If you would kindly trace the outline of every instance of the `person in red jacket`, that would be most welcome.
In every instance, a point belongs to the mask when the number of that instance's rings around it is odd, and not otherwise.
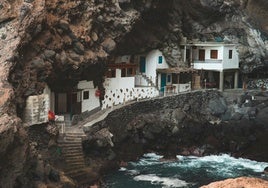
[[[49,122],[50,122],[54,123],[55,121],[55,113],[50,110],[49,110],[48,114],[48,118]]]

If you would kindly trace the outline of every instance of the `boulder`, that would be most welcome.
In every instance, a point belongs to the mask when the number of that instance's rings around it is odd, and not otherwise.
[[[245,177],[239,177],[241,178],[229,179],[212,183],[208,185],[200,187],[203,188],[239,188],[241,187],[246,188],[263,188],[268,187],[268,181],[261,179],[257,178]]]
[[[85,50],[83,44],[79,42],[75,42],[73,47],[75,47],[73,49],[77,54],[82,55],[84,54]]]
[[[107,52],[111,52],[116,46],[116,45],[115,41],[111,38],[107,38],[102,42],[101,46],[102,45],[104,50]]]
[[[264,169],[264,173],[268,175],[268,166]]]
[[[268,115],[268,107],[264,108],[256,115],[255,121],[259,124],[263,124],[261,125],[267,126],[268,118],[267,113]]]
[[[208,112],[215,116],[219,116],[223,114],[224,114],[227,109],[227,105],[223,98],[214,98],[216,99],[211,99],[208,104]]]
[[[59,182],[60,180],[60,175],[58,171],[52,168],[50,171],[49,176],[49,180],[55,182]]]

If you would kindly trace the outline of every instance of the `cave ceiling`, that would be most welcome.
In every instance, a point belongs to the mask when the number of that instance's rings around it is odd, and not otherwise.
[[[101,87],[103,75],[110,57],[127,54],[131,55],[145,53],[153,49],[161,49],[168,63],[172,66],[176,65],[180,56],[179,49],[180,42],[184,36],[189,40],[196,39],[203,41],[210,41],[220,36],[224,41],[236,44],[240,57],[240,71],[245,74],[258,70],[265,66],[268,58],[268,12],[268,4],[266,0],[169,0],[113,0],[109,1],[103,0],[53,0],[49,1],[41,0],[27,0],[9,1],[5,0],[0,2],[0,59],[2,66],[3,85],[9,85],[9,89],[13,90],[17,101],[24,101],[27,96],[40,93],[47,83],[54,91],[67,90],[75,86],[79,80],[93,80],[96,85]]]

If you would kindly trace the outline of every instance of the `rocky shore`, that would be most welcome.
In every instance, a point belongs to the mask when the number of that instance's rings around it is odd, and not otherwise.
[[[127,161],[137,160],[142,155],[147,152],[155,152],[163,155],[168,160],[174,158],[177,154],[201,156],[212,154],[229,153],[236,157],[241,157],[248,158],[260,161],[267,161],[268,157],[268,151],[262,149],[267,147],[268,129],[267,125],[268,119],[267,115],[268,106],[267,93],[258,91],[252,92],[236,91],[223,93],[213,90],[208,91],[199,91],[163,98],[144,101],[128,105],[110,113],[107,118],[91,127],[85,128],[88,137],[83,141],[84,151],[89,165],[93,164],[101,164],[99,169],[100,175],[111,169],[115,169]]]

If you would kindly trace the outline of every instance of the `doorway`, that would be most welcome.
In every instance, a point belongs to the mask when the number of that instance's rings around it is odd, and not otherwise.
[[[199,49],[199,61],[205,61],[205,50],[203,49]]]
[[[140,71],[141,73],[145,73],[146,71],[146,60],[144,56],[141,56],[140,59]]]

